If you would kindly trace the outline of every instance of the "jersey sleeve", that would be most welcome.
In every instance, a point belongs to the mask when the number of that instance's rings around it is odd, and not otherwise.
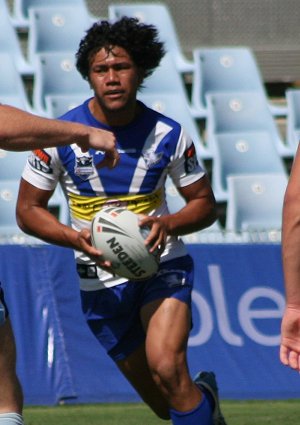
[[[58,182],[60,174],[61,167],[58,160],[58,154],[56,148],[50,148],[48,149],[39,149],[32,151],[27,160],[22,176],[23,179],[34,186],[42,190],[54,190]]]
[[[194,144],[192,140],[188,134],[182,129],[180,135],[176,150],[173,159],[170,164],[169,173],[171,178],[173,182],[176,187],[184,187],[195,182],[204,176],[206,173],[203,167],[199,162],[197,156],[197,152]]]

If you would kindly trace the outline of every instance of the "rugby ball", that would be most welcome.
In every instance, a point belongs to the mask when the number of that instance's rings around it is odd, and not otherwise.
[[[93,219],[91,225],[91,237],[93,246],[102,251],[104,259],[111,262],[113,272],[122,277],[137,281],[147,279],[157,272],[159,263],[159,259],[157,254],[149,252],[149,248],[143,243],[149,233],[150,229],[147,227],[140,227],[138,224],[139,219],[137,214],[122,207],[105,207],[96,214]]]

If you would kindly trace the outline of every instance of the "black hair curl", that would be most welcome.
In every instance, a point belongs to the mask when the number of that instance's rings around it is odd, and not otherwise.
[[[136,18],[123,17],[119,20],[112,23],[104,20],[93,24],[91,28],[86,32],[86,36],[81,41],[76,56],[76,67],[84,79],[88,81],[90,59],[102,48],[108,48],[111,46],[119,46],[126,50],[137,67],[141,68],[144,73],[144,78],[149,76],[159,64],[165,53],[164,44],[158,38],[158,31],[154,26],[142,23]]]

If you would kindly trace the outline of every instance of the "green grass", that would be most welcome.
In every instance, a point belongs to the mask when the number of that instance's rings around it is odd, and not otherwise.
[[[24,412],[24,416],[26,425],[129,425],[155,425],[170,424],[170,422],[160,420],[143,404],[96,404],[74,405],[67,405],[52,407],[25,407]],[[222,409],[228,425],[293,425],[299,423],[300,413],[300,399],[298,400],[272,401],[228,401],[226,400],[222,402]]]

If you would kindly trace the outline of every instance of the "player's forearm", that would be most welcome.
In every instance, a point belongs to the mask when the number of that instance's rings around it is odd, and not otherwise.
[[[9,106],[0,105],[0,119],[2,123],[0,131],[0,147],[3,149],[19,151],[35,149],[37,144],[41,147],[56,146],[68,144],[80,141],[88,140],[88,128],[79,124],[67,123],[55,120],[39,117]]]
[[[40,207],[33,207],[26,209],[24,207],[20,207],[17,211],[17,221],[21,230],[30,235],[40,239],[47,243],[59,245],[60,246],[78,249],[77,240],[78,232],[70,227],[63,224],[58,221],[55,216],[45,209]]]
[[[283,217],[282,240],[282,256],[285,288],[286,292],[286,302],[291,305],[300,306],[300,257],[299,253],[300,247],[300,211],[298,203],[295,199],[290,199],[284,203]]]
[[[193,233],[208,227],[214,223],[217,217],[216,212],[214,200],[209,200],[205,198],[201,199],[196,199],[191,201],[187,204],[179,211],[173,214],[161,217],[161,219],[164,223],[168,234],[178,236]]]

